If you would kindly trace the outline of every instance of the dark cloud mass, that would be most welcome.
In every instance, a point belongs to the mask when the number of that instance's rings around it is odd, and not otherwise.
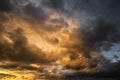
[[[82,32],[84,36],[85,34],[85,39],[91,43],[94,44],[95,47],[97,48],[97,46],[100,50],[100,47],[106,47],[104,46],[108,47],[105,45],[112,45],[112,43],[118,43],[120,40],[119,35],[120,37],[120,29],[118,23],[108,22],[102,19],[98,19],[94,21],[89,22],[91,23],[89,24],[88,22],[88,25],[84,28],[86,29],[83,28]]]
[[[8,33],[0,32],[4,35],[1,35],[0,46],[0,54],[1,52],[0,59],[3,60],[9,60],[16,61],[24,63],[49,63],[50,60],[47,60],[47,57],[45,60],[46,55],[41,51],[43,50],[41,50],[35,46],[28,43],[27,39],[24,35],[24,31],[20,28],[15,29],[13,32],[6,32]],[[7,36],[12,42],[13,43],[9,43],[4,37],[6,36],[7,34]]]
[[[79,72],[74,74],[68,75],[67,79],[69,76],[81,78],[90,77],[95,77],[95,79],[100,77],[107,77],[113,78],[109,76],[117,77],[118,80],[120,75],[119,67],[120,63],[119,56],[115,53],[110,54],[107,56],[112,56],[117,58],[115,63],[111,63],[112,59],[110,60],[103,55],[106,53],[102,54],[101,55],[102,52],[111,50],[111,47],[114,47],[115,44],[120,45],[120,4],[120,0],[0,0],[0,60],[3,61],[9,61],[21,63],[26,64],[30,64],[34,63],[39,64],[49,64],[53,62],[60,61],[61,61],[61,65],[66,69],[69,69],[78,71],[83,70],[83,71],[87,70],[94,71],[90,73],[83,72]],[[10,65],[4,65],[0,67],[7,68],[15,68],[19,66],[22,69],[28,69],[36,70],[36,68],[32,66],[14,64]],[[54,58],[52,57],[57,54],[57,57]],[[26,32],[30,32],[31,30],[31,34],[27,35],[29,34]],[[112,73],[117,73],[114,75],[112,75]],[[82,77],[79,75],[83,75]],[[72,78],[69,80],[73,80]],[[86,80],[90,80],[88,79],[86,78]],[[32,44],[35,43],[37,44]],[[113,80],[115,79],[110,79]]]
[[[11,10],[12,9],[12,5],[10,4],[10,0],[1,0],[0,3],[0,12],[5,11],[7,12]]]
[[[52,1],[48,0],[44,0],[42,1],[43,5],[45,5],[52,8],[56,10],[63,10],[64,6],[64,1],[62,0],[56,0]]]
[[[41,20],[41,21],[46,19],[47,17],[47,16],[42,9],[43,8],[38,7],[36,8],[31,4],[27,4],[29,5],[24,6],[24,12],[30,16],[36,19]]]

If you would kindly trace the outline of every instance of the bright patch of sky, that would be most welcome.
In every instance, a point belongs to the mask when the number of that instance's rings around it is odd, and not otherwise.
[[[100,54],[102,54],[108,59],[112,61],[110,62],[117,62],[117,60],[120,60],[120,44],[116,44],[112,47],[111,48],[109,51],[105,51]]]

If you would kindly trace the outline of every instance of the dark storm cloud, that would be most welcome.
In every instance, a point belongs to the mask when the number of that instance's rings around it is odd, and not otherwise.
[[[84,39],[89,43],[93,45],[94,49],[100,49],[102,48],[104,50],[109,50],[110,48],[113,44],[114,43],[119,43],[120,41],[120,27],[119,27],[120,25],[116,22],[117,23],[105,21],[104,19],[98,19],[96,20],[91,22],[90,20],[90,25],[88,22],[88,26],[82,29],[84,30],[80,33],[84,35],[83,38]],[[81,28],[80,30],[82,30]]]
[[[0,59],[4,61],[5,60],[9,60],[17,62],[28,63],[48,63],[52,60],[47,60],[46,56],[42,51],[42,50],[33,45],[29,44],[26,37],[24,35],[24,31],[20,28],[15,29],[13,32],[8,32],[6,33],[3,31],[1,37],[2,41],[1,39],[0,46],[0,52],[1,56],[0,54]],[[4,39],[5,34],[6,34],[7,34],[8,38],[13,42],[11,43],[10,43]]]
[[[12,5],[10,4],[10,0],[0,0],[0,12],[7,12],[11,10],[12,9]]]
[[[73,74],[69,74],[64,76],[63,79],[66,78],[64,79],[68,79],[75,80],[73,79],[80,80],[78,79],[87,80],[91,79],[94,80],[100,79],[104,80],[108,79],[113,80],[119,80],[120,79],[119,75],[120,77],[120,67],[119,69],[120,65],[120,60],[118,63],[114,63],[110,64],[109,65],[110,68],[106,70],[102,70],[97,72],[78,72]]]
[[[43,5],[47,6],[58,11],[60,10],[64,10],[64,1],[62,0],[42,0]]]
[[[119,17],[120,17],[119,13],[120,15],[120,1],[118,0],[68,0],[70,1],[65,0],[64,3],[65,1],[65,8],[70,12],[73,14],[77,15],[78,17],[79,18],[83,20],[87,18],[92,17],[101,16],[108,20],[112,21],[111,19],[115,19],[113,21],[116,20],[120,20]]]
[[[34,17],[38,19],[39,18],[44,19],[45,16],[47,16],[43,9],[41,8],[47,6],[49,7],[47,8],[53,9],[57,11],[60,11],[68,14],[69,15],[67,12],[63,12],[66,11],[67,11],[74,14],[77,13],[77,15],[80,15],[84,13],[84,14],[88,14],[85,16],[103,16],[109,18],[107,19],[114,18],[120,19],[117,17],[120,17],[120,7],[119,9],[120,5],[119,6],[120,2],[119,0],[104,0],[106,1],[102,0],[75,0],[76,1],[72,0],[68,0],[70,1],[64,0],[66,1],[60,0],[39,0],[33,1],[35,0],[25,0],[27,1],[21,0],[15,0],[17,1],[9,0],[1,0],[0,3],[1,4],[0,7],[2,11],[5,10],[3,11],[8,11],[14,8],[14,9],[18,8],[19,5],[19,9],[23,9],[27,15]],[[13,6],[15,7],[12,7]]]
[[[79,30],[82,30],[80,34],[83,34],[84,35],[83,38],[84,39],[89,43],[93,45],[96,50],[98,48],[99,50],[102,46],[103,50],[106,49],[107,50],[106,46],[107,48],[108,46],[108,48],[112,46],[113,43],[119,43],[120,41],[120,26],[119,28],[120,25],[116,22],[117,23],[111,22],[109,22],[103,19],[96,19],[98,20],[88,22],[88,25],[82,29]]]
[[[35,19],[43,21],[47,18],[47,16],[43,9],[40,7],[36,7],[31,4],[27,4],[29,5],[24,6],[23,10],[26,14]]]
[[[110,62],[102,55],[97,54],[100,56],[95,58],[91,55],[95,53],[93,52],[99,53],[103,51],[110,50],[112,46],[114,46],[115,43],[120,43],[120,29],[119,25],[120,26],[118,22],[115,22],[115,23],[111,21],[111,22],[105,20],[103,19],[97,18],[94,20],[89,20],[86,24],[79,27],[80,28],[74,31],[76,32],[69,37],[71,37],[70,40],[78,39],[78,41],[75,41],[77,42],[71,45],[72,44],[67,45],[69,44],[64,45],[68,50],[68,52],[66,52],[70,55],[70,59],[73,60],[79,59],[78,53],[83,55],[85,58],[89,59],[89,66],[82,65],[82,63],[80,63],[77,65],[73,67],[71,67],[69,64],[65,66],[67,67],[68,69],[69,67],[74,69],[83,69],[87,67],[91,68],[92,69],[98,68],[101,63],[103,67],[105,65]]]
[[[27,1],[22,0],[18,0],[14,1],[11,0],[11,5],[15,7],[13,7],[14,12],[15,12],[21,16],[22,17],[23,17],[28,20],[34,22],[38,21],[39,22],[43,22],[48,18],[48,14],[44,11],[46,10],[43,10],[43,6],[40,5],[41,2],[39,1],[35,2],[31,0],[25,0]]]

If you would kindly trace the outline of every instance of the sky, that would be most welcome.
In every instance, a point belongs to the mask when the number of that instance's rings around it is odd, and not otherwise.
[[[98,74],[93,75],[101,75],[102,71],[103,71],[106,77],[106,72],[111,70],[116,73],[117,70],[119,70],[120,60],[120,23],[120,0],[0,0],[0,58],[1,68],[7,66],[6,70],[9,70],[9,67],[13,67],[8,65],[14,65],[14,69],[14,70],[18,69],[22,69],[24,74],[24,68],[34,67],[36,72],[39,68],[44,65],[47,69],[51,69],[50,65],[51,66],[57,66],[59,68],[58,71],[62,69],[58,66],[60,66],[65,70],[72,72],[77,72],[73,75],[80,74],[84,71],[87,76],[86,72],[90,72],[90,75],[98,71]],[[33,66],[33,64],[36,65],[37,66]],[[63,71],[63,73],[65,72],[67,71]],[[119,73],[115,75],[119,75]],[[107,76],[110,76],[111,72],[110,74]],[[32,74],[38,74],[34,73]]]

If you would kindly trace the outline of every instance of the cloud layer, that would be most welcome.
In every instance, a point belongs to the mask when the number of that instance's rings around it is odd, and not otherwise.
[[[95,70],[99,70],[102,66],[106,64],[107,60],[104,56],[100,54],[101,52],[106,50],[110,50],[111,46],[114,46],[114,44],[119,44],[120,40],[119,15],[119,4],[118,6],[119,1],[112,1],[114,0],[104,2],[103,0],[97,0],[99,1],[91,0],[92,1],[86,0],[75,0],[77,1],[71,0],[70,1],[56,0],[52,1],[48,0],[15,0],[17,1],[9,0],[10,1],[5,0],[1,0],[0,3],[0,17],[1,15],[0,22],[0,33],[1,38],[0,43],[0,59],[3,60],[19,62],[24,63],[37,63],[41,64],[52,63],[59,61],[62,66],[69,69],[82,70],[91,69]]]

